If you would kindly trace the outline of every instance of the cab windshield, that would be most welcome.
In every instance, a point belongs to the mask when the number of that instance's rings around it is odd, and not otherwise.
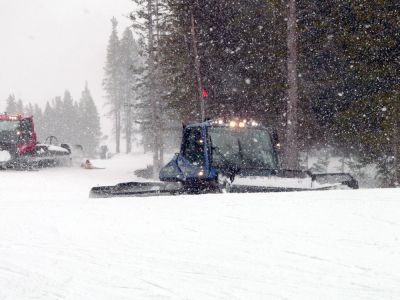
[[[226,167],[230,168],[245,169],[273,169],[277,168],[277,164],[276,157],[269,132],[264,129],[258,128],[237,128],[211,127],[209,130],[209,134],[211,146],[211,154],[213,166],[222,168]]]
[[[20,122],[16,120],[1,120],[0,123],[0,142],[5,143],[10,143],[16,142],[18,138],[17,131],[20,125]]]
[[[20,124],[19,125],[19,121],[13,120],[1,120],[0,123],[0,132],[3,131],[16,131]]]

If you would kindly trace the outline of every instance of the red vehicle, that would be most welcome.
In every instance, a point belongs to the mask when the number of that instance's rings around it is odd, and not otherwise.
[[[55,145],[56,137],[49,137],[50,143],[48,144],[41,144],[37,142],[37,137],[32,116],[25,116],[20,114],[14,115],[2,114],[4,115],[0,115],[0,166],[4,168],[11,167],[29,167],[53,165],[70,161],[70,156],[71,152],[70,148],[67,144],[63,144],[60,146]]]

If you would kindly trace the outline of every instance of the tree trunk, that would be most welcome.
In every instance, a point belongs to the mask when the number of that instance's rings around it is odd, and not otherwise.
[[[157,178],[158,176],[158,172],[164,164],[164,147],[163,136],[161,132],[162,126],[162,116],[163,112],[161,104],[161,101],[157,100],[156,102],[157,116],[158,121],[157,126],[157,139],[158,145],[157,149],[158,153],[158,165]],[[156,24],[156,37],[157,45],[156,43],[157,51],[157,57],[159,57],[160,38],[159,13],[159,0],[155,0],[155,12],[156,20],[155,18]],[[157,69],[155,73],[157,83],[158,82],[160,82],[160,74]],[[160,99],[160,96],[158,94],[157,99]]]
[[[393,127],[394,128],[393,133],[392,143],[393,161],[393,166],[394,170],[393,173],[392,186],[397,188],[400,184],[400,170],[399,149],[400,143],[399,134],[399,130],[398,132],[399,125],[397,117],[399,115],[397,107],[397,104],[395,104],[396,108],[395,109],[395,115]]]
[[[130,153],[132,150],[132,120],[131,111],[131,107],[130,102],[126,107],[126,147],[126,153]]]
[[[299,165],[298,156],[298,144],[297,137],[298,115],[298,85],[297,62],[297,33],[296,10],[296,0],[289,0],[288,9],[287,28],[288,32],[287,39],[288,57],[287,61],[288,77],[288,89],[287,114],[285,156],[286,168],[293,169],[298,169]]]
[[[116,136],[116,153],[120,153],[120,115],[119,108],[116,108],[115,115],[115,124]]]
[[[198,94],[200,105],[200,115],[201,119],[200,122],[203,122],[205,119],[205,107],[204,98],[202,94],[203,89],[200,70],[200,59],[198,53],[197,45],[197,41],[195,29],[195,22],[193,12],[193,10],[191,10],[191,29],[192,41],[194,60],[195,70],[197,81]]]
[[[153,25],[154,27],[153,16],[154,14],[152,9],[153,5],[152,0],[148,0],[147,4],[148,16],[148,37],[149,45],[148,43],[149,50],[148,63],[149,69],[150,93],[150,97],[152,116],[152,127],[153,143],[152,147],[153,155],[153,178],[157,178],[159,173],[160,168],[159,151],[159,137],[158,139],[159,131],[159,119],[157,107],[157,102],[156,97],[154,93],[155,83],[155,78],[154,55],[154,46]]]

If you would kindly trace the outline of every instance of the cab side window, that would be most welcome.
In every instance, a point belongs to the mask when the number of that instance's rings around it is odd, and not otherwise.
[[[202,132],[202,127],[197,127],[195,128],[189,128],[185,130],[184,136],[183,155],[186,159],[192,163],[197,164],[203,164],[204,160],[204,142]]]
[[[28,119],[26,119],[21,121],[20,129],[21,131],[21,139],[25,141],[27,141],[31,138],[32,132],[32,121]]]

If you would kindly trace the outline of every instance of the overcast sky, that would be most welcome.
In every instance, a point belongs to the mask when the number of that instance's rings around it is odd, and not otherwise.
[[[114,16],[118,19],[120,34],[130,23],[127,16],[134,6],[130,0],[0,0],[0,111],[5,110],[5,100],[11,92],[25,103],[37,103],[44,107],[45,102],[50,100],[56,96],[63,94],[65,89],[70,90],[75,100],[79,100],[80,94],[87,80],[94,99],[101,111],[104,101],[104,93],[101,86],[108,39],[111,32],[111,24],[110,19]]]

